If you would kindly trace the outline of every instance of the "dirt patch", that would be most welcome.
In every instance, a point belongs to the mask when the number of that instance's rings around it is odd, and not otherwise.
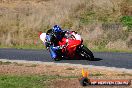
[[[55,65],[39,64],[23,63],[12,63],[12,62],[9,64],[1,64],[0,67],[0,74],[21,74],[19,75],[24,74],[39,74],[37,75],[45,74],[52,75],[67,76],[80,76],[81,74],[82,67],[81,69],[81,67],[73,66],[63,66],[57,65],[53,64]],[[124,72],[117,71],[113,70],[102,69],[96,68],[91,68],[85,67],[87,68],[83,68],[87,71],[88,71],[89,75],[92,76],[104,76],[102,77],[106,76],[111,78],[111,76],[118,76],[116,75],[120,76],[131,77],[132,80],[132,74],[131,74]]]
[[[58,88],[84,88],[84,87],[81,86],[78,80],[79,79],[64,79],[66,80],[62,79],[64,80],[61,79],[56,81],[55,81],[51,87],[51,88],[55,88],[53,87]],[[105,86],[101,85],[103,86],[95,85],[97,86],[91,85],[90,85],[86,87],[85,88],[132,88],[132,85],[128,86]],[[132,83],[132,82],[131,81],[131,83]]]
[[[66,80],[62,79],[60,79],[55,81],[54,81],[52,86],[50,87],[53,88],[55,87],[56,88],[82,88],[82,87],[79,82],[78,79],[64,79]]]
[[[0,66],[0,74],[15,75],[46,75],[59,76],[63,76],[63,78],[59,78],[55,80],[51,80],[51,84],[50,87],[53,88],[83,88],[80,85],[79,80],[78,80],[81,76],[81,72],[82,68],[74,66],[60,66],[56,65],[52,66],[54,65],[37,64],[24,64],[16,63],[13,63],[9,64],[4,65],[2,63]],[[124,72],[112,71],[99,69],[85,68],[84,69],[88,71],[89,75],[89,78],[92,79],[132,79],[132,74],[129,74]],[[96,86],[96,88],[111,88],[111,86]],[[125,87],[123,86],[113,86],[113,88],[123,88]],[[87,88],[95,88],[95,86],[90,86]],[[132,88],[132,86],[128,86],[126,87],[124,88]]]

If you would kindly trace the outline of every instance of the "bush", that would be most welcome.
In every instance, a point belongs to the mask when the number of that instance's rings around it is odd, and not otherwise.
[[[125,26],[127,26],[129,31],[132,31],[132,16],[123,16],[121,19],[122,24]]]

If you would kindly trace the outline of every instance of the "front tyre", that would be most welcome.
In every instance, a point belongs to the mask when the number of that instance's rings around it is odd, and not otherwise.
[[[94,60],[94,55],[93,54],[87,47],[83,46],[80,52],[81,56],[86,59],[91,61]]]
[[[62,59],[58,57],[53,59],[56,61],[60,61]]]

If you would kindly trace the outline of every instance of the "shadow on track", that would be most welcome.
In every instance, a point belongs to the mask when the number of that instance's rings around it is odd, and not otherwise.
[[[104,59],[99,58],[93,58],[95,59],[91,61],[100,61]]]
[[[80,58],[64,58],[59,61],[64,60],[85,60],[87,59],[82,58],[78,59]],[[87,60],[89,61],[100,61],[104,59],[99,58],[94,58],[94,60]]]

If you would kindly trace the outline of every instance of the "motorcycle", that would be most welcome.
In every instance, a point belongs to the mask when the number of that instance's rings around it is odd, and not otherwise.
[[[73,32],[71,33],[66,33],[64,37],[63,37],[61,41],[59,41],[58,46],[62,46],[63,48],[57,51],[58,58],[54,60],[57,61],[58,61],[62,59],[63,58],[70,58],[68,59],[73,58],[78,58],[78,59],[82,58],[88,60],[94,60],[94,56],[92,52],[85,46],[83,44],[83,40],[79,34]]]

